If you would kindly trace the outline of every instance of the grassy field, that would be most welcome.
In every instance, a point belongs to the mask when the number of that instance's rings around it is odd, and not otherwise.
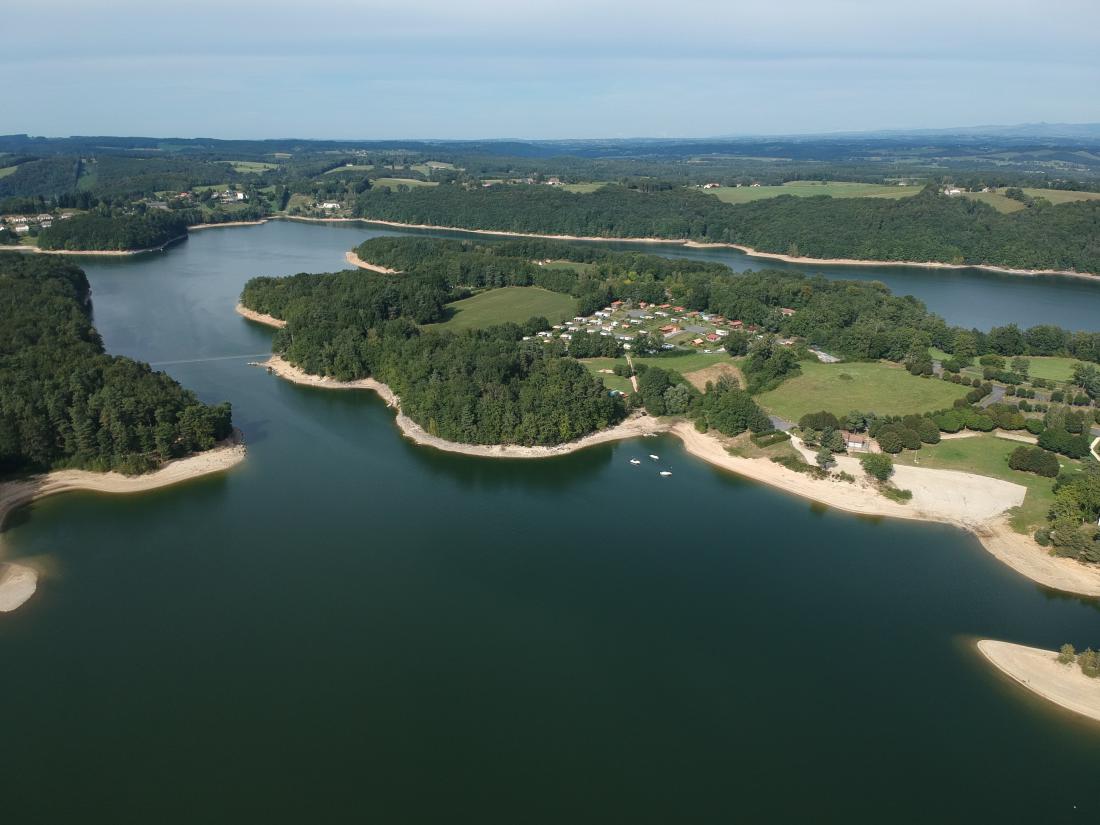
[[[560,188],[570,192],[585,194],[593,192],[605,186],[606,182],[583,182],[574,184],[563,184]]]
[[[958,385],[940,380],[914,377],[902,368],[879,363],[851,363],[825,364],[814,361],[801,362],[802,375],[786,381],[776,389],[758,396],[757,401],[770,412],[795,422],[804,414],[824,410],[842,416],[853,410],[889,415],[917,413],[951,407],[955,399],[962,397],[968,391]]]
[[[592,358],[588,359],[579,359],[581,363],[595,376],[603,380],[605,386],[610,390],[618,390],[628,394],[633,392],[633,388],[628,378],[612,374],[601,374],[601,370],[612,370],[616,364],[625,364],[625,359],[599,358]]]
[[[574,316],[576,307],[574,299],[570,296],[534,287],[503,287],[486,291],[472,297],[447,305],[454,313],[447,321],[430,326],[457,331],[509,322],[521,323],[534,316],[543,316],[553,324]]]
[[[371,181],[372,187],[377,188],[381,187],[384,188],[395,189],[400,185],[405,185],[411,188],[420,187],[430,187],[437,186],[439,182],[426,181],[422,181],[415,179],[389,178],[376,178]]]
[[[786,195],[805,197],[824,195],[835,197],[876,197],[899,198],[917,194],[923,187],[841,182],[798,181],[776,186],[744,187],[722,187],[705,191],[728,203],[742,203]]]
[[[14,173],[18,169],[18,165],[13,165],[15,166],[11,166],[0,168],[0,178],[3,178]]]
[[[374,169],[374,164],[352,164],[337,167],[327,171],[323,174],[332,174],[340,172],[366,172]]]
[[[1045,356],[1025,356],[1030,363],[1029,370],[1029,376],[1060,382],[1067,382],[1071,379],[1074,365],[1079,360],[1067,357]],[[941,361],[951,358],[950,354],[933,347],[929,351],[933,359]],[[980,375],[981,368],[976,362],[974,367],[968,368],[968,372],[974,372]],[[1010,363],[1010,358],[1005,361]]]
[[[1011,514],[1010,523],[1016,531],[1029,533],[1045,523],[1047,513],[1053,503],[1053,479],[1013,470],[1008,465],[1008,457],[1021,443],[986,434],[959,439],[945,440],[936,445],[924,445],[920,451],[905,451],[894,457],[897,463],[931,468],[968,472],[1005,480],[1025,486],[1028,491],[1023,504]],[[1064,469],[1080,469],[1080,462],[1058,457]]]
[[[271,163],[248,161],[230,161],[228,162],[235,171],[239,173],[258,173],[277,168],[277,164]]]
[[[676,372],[686,375],[721,364],[737,365],[738,359],[731,358],[726,352],[709,354],[698,352],[687,352],[682,355],[643,357],[633,357],[635,365],[643,364]],[[606,358],[580,359],[593,374],[599,374],[600,369],[613,369],[615,365],[625,365],[627,360],[623,357],[618,359]],[[609,389],[619,389],[625,392],[633,391],[627,379],[611,375],[601,375]]]
[[[573,270],[579,273],[587,273],[597,268],[597,263],[581,262],[562,260],[560,261],[549,261],[542,264],[543,267],[549,269],[566,269]]]
[[[1072,377],[1073,365],[1078,363],[1078,359],[1063,357],[1029,357],[1029,376],[1067,383]]]
[[[1078,191],[1072,190],[1060,190],[1033,188],[1024,188],[1024,192],[1033,197],[1046,199],[1055,205],[1078,201],[1100,199],[1100,193]],[[1007,197],[1000,191],[986,193],[978,192],[965,193],[964,196],[970,199],[986,203],[1004,213],[1016,212],[1025,208],[1025,204]]]

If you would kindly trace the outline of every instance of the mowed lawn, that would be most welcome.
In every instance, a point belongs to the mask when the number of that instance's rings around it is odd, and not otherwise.
[[[854,410],[882,415],[896,415],[925,412],[951,407],[956,399],[965,395],[967,389],[949,382],[912,376],[903,368],[875,362],[826,364],[814,361],[800,362],[803,375],[787,380],[776,389],[757,396],[757,401],[768,411],[794,422],[807,413],[824,410],[842,416]]]
[[[1045,357],[1025,356],[1030,361],[1029,370],[1029,376],[1055,381],[1066,382],[1071,380],[1075,363],[1079,363],[1078,359],[1063,357],[1043,356]]]
[[[1007,464],[1011,453],[1025,444],[987,434],[982,434],[963,438],[945,440],[936,445],[923,445],[919,451],[904,451],[893,458],[898,463],[923,467],[973,473],[1005,480],[1025,486],[1028,491],[1023,504],[1010,515],[1010,524],[1018,532],[1032,532],[1045,523],[1046,515],[1053,503],[1053,479],[1011,469]],[[1059,456],[1063,470],[1079,470],[1082,463]]]
[[[447,305],[453,314],[444,322],[430,326],[434,328],[457,330],[485,327],[508,322],[522,323],[535,316],[543,316],[553,324],[574,316],[576,307],[575,300],[570,296],[536,287],[500,287]]]
[[[633,387],[628,378],[608,373],[601,373],[601,370],[613,370],[617,364],[625,364],[625,358],[617,359],[605,358],[578,359],[594,376],[603,380],[604,386],[611,390],[618,390],[624,393],[629,394],[633,392]]]
[[[398,186],[403,185],[413,188],[418,187],[433,187],[438,185],[438,182],[432,181],[422,181],[417,179],[407,178],[387,178],[383,177],[370,180],[373,188],[383,188],[396,189]]]
[[[915,195],[923,188],[919,186],[905,186],[847,182],[833,182],[799,181],[776,186],[743,187],[721,187],[705,191],[728,203],[743,203],[785,195],[807,197],[827,195],[833,197],[878,197],[897,198]]]
[[[665,356],[633,357],[633,361],[636,367],[643,364],[687,375],[722,364],[727,364],[736,368],[739,362],[724,352],[709,354],[698,352],[683,352]],[[627,392],[633,392],[629,380],[619,376],[600,374],[600,370],[612,369],[617,365],[626,365],[626,357],[616,359],[606,358],[579,359],[592,373],[605,380],[605,385],[610,389],[617,389]]]

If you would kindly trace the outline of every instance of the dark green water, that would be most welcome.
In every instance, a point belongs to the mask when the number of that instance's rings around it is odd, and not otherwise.
[[[137,497],[69,495],[37,503],[4,537],[11,556],[33,558],[48,571],[34,600],[0,621],[2,823],[546,823],[1096,821],[1100,728],[1041,702],[992,673],[972,649],[973,638],[993,637],[1046,647],[1100,643],[1099,604],[1050,594],[995,562],[970,536],[947,527],[852,518],[726,475],[686,455],[672,439],[646,439],[536,463],[473,459],[417,448],[400,439],[389,411],[370,394],[335,393],[288,385],[244,363],[267,349],[269,333],[238,318],[231,308],[247,276],[339,268],[344,252],[368,233],[361,228],[272,223],[261,227],[204,231],[166,254],[125,262],[89,261],[97,324],[110,350],[154,361],[210,400],[230,399],[249,444],[249,459],[227,475]],[[675,473],[668,479],[627,459],[651,452]]]

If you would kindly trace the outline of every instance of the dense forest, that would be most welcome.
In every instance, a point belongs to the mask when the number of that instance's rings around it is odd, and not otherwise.
[[[207,406],[168,376],[132,359],[107,355],[90,318],[89,286],[82,269],[54,257],[0,254],[0,474],[68,467],[138,473],[154,469],[160,462],[209,448],[232,431],[230,405]]]
[[[576,194],[553,187],[496,187],[472,189],[444,185],[401,192],[373,189],[359,195],[355,213],[365,218],[468,228],[614,238],[651,237],[737,243],[763,251],[816,257],[979,264],[1100,273],[1100,201],[1069,203],[1057,206],[1039,205],[1004,215],[986,204],[939,194],[932,187],[910,198],[800,198],[785,196],[741,204],[727,204],[695,190],[670,189],[648,192],[612,184],[588,194]]]
[[[117,215],[112,216],[96,213],[77,214],[67,219],[54,221],[52,226],[43,230],[38,237],[38,246],[43,249],[54,250],[132,250],[158,247],[187,234],[187,226],[195,217],[193,213],[150,210],[143,214]]]
[[[710,312],[758,326],[763,331],[801,339],[851,360],[905,360],[913,348],[934,346],[964,358],[993,353],[1005,356],[1028,355],[1063,355],[1100,363],[1100,332],[1073,332],[1047,324],[1021,330],[1015,325],[996,327],[987,332],[950,326],[913,296],[895,296],[882,283],[837,281],[785,271],[763,270],[735,275],[726,265],[612,250],[596,245],[541,239],[447,240],[423,237],[379,237],[361,244],[356,251],[360,258],[417,276],[432,276],[441,289],[455,291],[467,286],[535,285],[576,296],[585,314],[613,299],[673,303],[689,309]],[[775,363],[761,366],[761,371],[779,375],[786,371],[778,350]],[[578,264],[575,268],[538,266],[538,260]],[[796,310],[791,316],[781,312],[784,307]],[[1098,382],[1086,377],[1085,386]]]

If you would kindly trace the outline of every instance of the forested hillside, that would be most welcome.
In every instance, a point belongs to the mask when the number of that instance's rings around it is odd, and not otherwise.
[[[646,192],[612,184],[589,194],[574,194],[555,187],[525,186],[467,189],[449,184],[399,193],[372,189],[359,196],[355,212],[365,218],[479,229],[616,238],[654,237],[737,243],[763,251],[819,257],[978,264],[1100,273],[1100,201],[1053,205],[1038,203],[1013,214],[1003,214],[984,204],[942,195],[930,188],[917,196],[895,200],[874,198],[780,197],[743,204],[727,204],[696,190],[674,189]]]
[[[194,214],[183,212],[170,212],[157,210],[142,214],[111,216],[94,213],[75,215],[68,219],[55,221],[52,226],[42,231],[38,238],[38,246],[43,249],[54,250],[129,250],[154,248],[187,234],[188,223],[194,218]]]
[[[168,376],[132,359],[107,355],[90,319],[89,286],[82,269],[54,257],[5,254],[0,255],[0,474],[65,467],[138,473],[154,469],[159,462],[209,448],[232,431],[230,405],[207,406]]]

